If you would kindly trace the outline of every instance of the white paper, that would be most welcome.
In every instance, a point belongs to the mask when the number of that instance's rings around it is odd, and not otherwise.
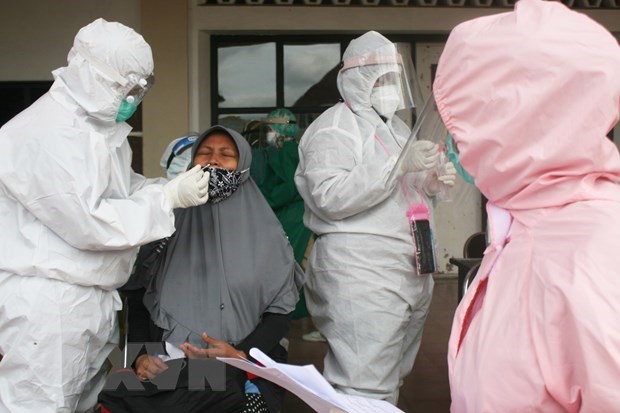
[[[271,381],[291,392],[305,402],[318,413],[334,413],[340,410],[346,413],[403,413],[401,410],[386,401],[354,396],[337,393],[313,365],[299,366],[275,362],[257,348],[250,349],[250,355],[260,362],[263,366],[238,358],[217,358],[221,361]]]
[[[157,356],[164,361],[167,361],[175,359],[185,358],[185,355],[183,351],[178,347],[168,342],[165,342],[165,347],[167,354],[162,354]]]

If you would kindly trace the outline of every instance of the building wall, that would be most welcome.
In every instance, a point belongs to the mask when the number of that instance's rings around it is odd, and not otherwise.
[[[112,21],[118,21],[139,31],[141,22],[140,0],[57,0],[53,1],[43,0],[3,0],[0,4],[0,54],[1,58],[0,71],[0,81],[15,81],[52,80],[51,71],[67,64],[67,55],[72,45],[75,35],[79,29],[99,17]]]
[[[189,132],[189,109],[188,93],[190,86],[188,82],[188,19],[187,0],[144,0],[142,4],[142,33],[152,47],[154,56],[156,83],[143,104],[143,134],[144,173],[148,176],[157,176],[163,174],[159,162],[162,153],[170,141]]]

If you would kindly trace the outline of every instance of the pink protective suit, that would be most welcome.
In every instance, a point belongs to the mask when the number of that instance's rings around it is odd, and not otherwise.
[[[491,242],[476,279],[456,311],[449,346],[449,369],[453,412],[620,412],[620,185],[620,158],[617,148],[605,137],[620,117],[620,47],[612,35],[595,22],[555,1],[519,0],[514,11],[464,22],[453,30],[439,63],[433,90],[440,113],[459,148],[462,166],[473,176],[479,189],[489,200]]]

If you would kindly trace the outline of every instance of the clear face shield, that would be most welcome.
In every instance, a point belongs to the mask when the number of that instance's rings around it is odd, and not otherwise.
[[[285,142],[294,140],[295,135],[298,133],[298,128],[296,120],[292,119],[287,119],[283,117],[267,117],[261,121],[267,126],[267,132],[266,136],[267,144],[271,146],[282,147]]]
[[[405,112],[397,114],[411,127],[413,116],[411,109],[421,106],[422,100],[413,63],[411,57],[411,52],[409,44],[388,44],[370,53],[343,60],[342,72],[357,67],[363,75],[368,77],[373,84],[370,93],[370,103],[380,116],[390,118],[397,112]]]
[[[447,162],[451,162],[461,177],[468,183],[474,184],[474,180],[460,164],[458,147],[449,133],[438,110],[435,99],[432,92],[425,103],[417,118],[410,137],[404,147],[399,157],[391,174],[391,179],[400,176],[406,172],[408,163],[407,159],[412,156],[415,147],[413,143],[419,140],[425,140],[430,141],[438,145],[440,156],[437,168],[440,175],[444,169]]]

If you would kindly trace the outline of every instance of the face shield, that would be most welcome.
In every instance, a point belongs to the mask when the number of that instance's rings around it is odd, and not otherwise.
[[[466,182],[474,184],[473,179],[461,165],[458,156],[458,148],[449,133],[439,113],[434,96],[431,92],[429,99],[425,103],[418,117],[414,126],[410,137],[404,147],[391,173],[390,179],[394,179],[406,173],[407,158],[412,156],[415,149],[413,142],[420,140],[427,140],[439,145],[440,159],[437,166],[439,172],[444,169],[446,162],[451,162],[457,171]]]
[[[192,134],[190,135],[176,139],[170,144],[168,146],[164,152],[160,161],[160,165],[164,171],[168,179],[172,179],[181,173],[186,171],[191,159],[191,149],[199,134]]]
[[[360,72],[371,85],[369,92],[370,103],[380,116],[390,118],[398,111],[410,110],[421,105],[421,95],[419,90],[414,67],[411,58],[411,52],[406,43],[402,45],[390,43],[379,48],[369,53],[348,58],[343,61],[341,72],[358,67]]]
[[[268,129],[266,136],[268,145],[279,147],[283,146],[285,142],[292,141],[298,133],[299,129],[297,122],[293,117],[292,112],[289,118],[282,116],[277,117],[271,116],[263,119],[262,122],[266,125]]]
[[[291,119],[280,118],[268,117],[269,118],[264,118],[263,121],[264,123],[270,126],[273,125],[296,125],[297,122],[295,120]]]

